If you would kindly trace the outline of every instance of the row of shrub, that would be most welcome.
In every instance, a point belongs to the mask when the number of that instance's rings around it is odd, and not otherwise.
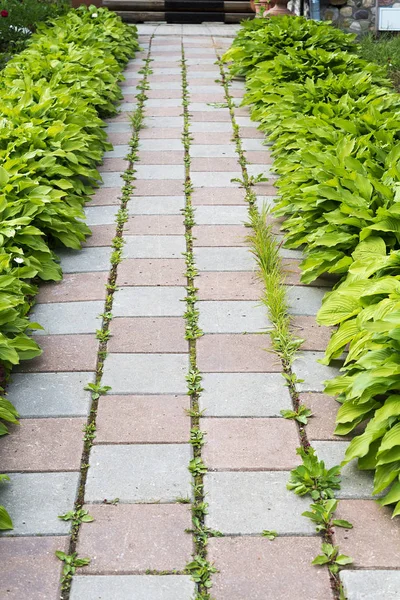
[[[393,514],[400,514],[400,166],[400,96],[394,92],[383,68],[360,58],[354,37],[323,23],[319,23],[299,17],[276,17],[245,22],[224,59],[231,62],[232,75],[245,75],[247,90],[244,102],[252,106],[252,116],[273,143],[274,167],[279,176],[277,214],[285,216],[286,246],[290,248],[304,247],[305,259],[302,263],[302,280],[308,283],[324,273],[331,273],[339,279],[332,291],[326,294],[317,319],[320,324],[338,326],[327,348],[325,364],[349,350],[340,376],[327,383],[326,393],[336,396],[341,405],[338,412],[336,434],[346,435],[362,422],[366,424],[364,432],[354,437],[346,453],[346,461],[357,458],[360,469],[375,469],[374,493],[378,494],[390,486],[390,490],[380,502],[384,505],[396,503]]]
[[[60,245],[77,250],[90,232],[84,221],[83,207],[100,178],[97,168],[105,151],[112,148],[107,142],[103,118],[113,114],[122,94],[118,83],[124,66],[138,47],[136,29],[125,25],[114,13],[93,6],[72,11],[48,24],[39,26],[27,49],[13,58],[0,74],[0,364],[2,368],[0,383],[3,387],[10,368],[21,360],[36,357],[41,351],[29,334],[37,325],[30,323],[27,315],[37,292],[37,280],[59,280],[63,276],[53,248]],[[16,422],[16,411],[6,399],[0,397],[0,436],[8,432],[5,422]]]

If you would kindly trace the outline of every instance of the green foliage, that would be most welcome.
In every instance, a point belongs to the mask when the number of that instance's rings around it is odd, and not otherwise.
[[[303,282],[309,283],[327,272],[337,278],[334,290],[326,294],[318,318],[320,324],[338,326],[329,343],[324,361],[327,365],[348,349],[342,375],[327,383],[326,393],[337,396],[340,403],[336,433],[345,436],[362,423],[366,424],[365,432],[353,439],[347,451],[345,462],[357,458],[360,469],[375,469],[374,494],[393,486],[380,504],[395,504],[394,515],[400,513],[400,319],[400,147],[398,143],[400,97],[393,89],[382,67],[361,58],[354,38],[323,23],[307,22],[300,18],[279,17],[245,24],[225,58],[234,61],[232,73],[247,74],[245,103],[252,105],[252,118],[260,120],[260,127],[273,143],[274,169],[278,175],[279,201],[275,213],[285,217],[286,247],[303,249],[306,256],[301,265]]]
[[[284,418],[289,419],[293,419],[297,421],[302,424],[306,425],[310,416],[312,416],[312,411],[304,406],[305,405],[300,405],[296,411],[292,410],[281,410],[280,413]]]
[[[333,546],[332,544],[324,543],[322,546],[322,554],[318,555],[312,562],[312,564],[317,565],[327,565],[331,573],[335,575],[337,574],[341,566],[344,566],[353,563],[353,560],[348,556],[341,554],[339,554],[339,550],[338,546]]]
[[[69,555],[61,551],[56,551],[55,554],[58,559],[64,562],[62,574],[61,590],[68,589],[73,576],[76,572],[76,569],[90,564],[90,558],[79,558],[76,552]]]
[[[263,530],[262,535],[264,537],[265,537],[271,541],[273,541],[278,535],[276,531],[270,530]]]
[[[314,450],[311,446],[306,451],[303,447],[299,447],[296,452],[301,456],[302,464],[291,471],[287,488],[298,495],[303,496],[309,494],[313,500],[319,500],[332,499],[334,496],[334,490],[340,489],[340,467],[335,466],[328,470],[325,466],[324,461],[319,461]]]
[[[81,525],[81,523],[86,523],[94,521],[94,518],[89,514],[87,510],[83,509],[76,509],[78,510],[70,511],[58,517],[58,518],[65,521],[71,521],[73,526]]]
[[[302,515],[310,519],[316,526],[317,533],[323,533],[325,534],[330,533],[331,528],[335,526],[351,529],[353,527],[352,524],[345,520],[339,519],[334,519],[333,516],[337,508],[338,500],[334,499],[330,499],[321,501],[310,506],[311,510],[303,512]]]
[[[359,52],[360,56],[366,60],[375,62],[381,66],[384,71],[387,69],[388,74],[397,90],[400,90],[400,39],[397,33],[386,33],[380,32],[378,37],[371,32],[362,36],[359,41],[360,48]]]

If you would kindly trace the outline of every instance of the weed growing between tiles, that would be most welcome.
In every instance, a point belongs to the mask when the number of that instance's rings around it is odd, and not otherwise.
[[[188,467],[193,479],[192,526],[191,532],[194,538],[195,553],[192,560],[186,565],[186,572],[190,574],[196,583],[196,600],[212,600],[209,591],[212,584],[210,576],[218,570],[207,560],[207,546],[208,538],[222,535],[206,527],[205,520],[208,505],[205,500],[204,491],[204,476],[207,472],[207,468],[202,459],[202,447],[205,443],[204,433],[200,428],[200,421],[201,413],[199,405],[199,398],[202,391],[202,377],[197,367],[196,346],[196,341],[202,334],[198,324],[199,311],[196,306],[197,296],[197,289],[195,285],[195,279],[198,274],[194,260],[193,247],[193,228],[195,224],[194,211],[191,199],[193,189],[190,176],[190,146],[191,138],[190,129],[189,96],[184,48],[182,44],[182,59],[181,63],[182,77],[182,95],[184,126],[182,138],[184,149],[185,179],[184,187],[185,199],[185,207],[183,211],[185,228],[186,250],[185,256],[187,284],[186,289],[186,311],[184,317],[186,321],[186,338],[189,344],[189,371],[186,378],[191,407],[189,412],[191,419],[191,434],[190,441],[193,451],[193,457]],[[185,504],[187,499],[181,499]]]
[[[91,448],[96,435],[96,421],[99,398],[110,390],[110,386],[103,386],[101,382],[103,373],[104,361],[107,354],[107,345],[110,335],[109,329],[112,318],[112,311],[114,295],[116,288],[117,268],[122,259],[122,249],[124,244],[123,233],[124,225],[128,218],[127,204],[134,190],[135,172],[134,166],[137,159],[139,140],[139,134],[143,124],[145,102],[147,98],[145,91],[148,87],[148,77],[151,73],[151,46],[153,37],[150,37],[148,55],[144,61],[144,67],[138,72],[142,74],[142,80],[138,83],[137,106],[131,116],[132,136],[129,143],[130,149],[126,159],[130,164],[122,176],[124,183],[121,189],[120,207],[116,216],[116,231],[112,243],[113,250],[110,259],[110,268],[108,280],[106,285],[107,293],[104,310],[100,316],[102,320],[101,329],[97,330],[96,336],[99,341],[95,382],[87,385],[85,389],[91,392],[91,405],[88,420],[84,430],[84,447],[81,462],[80,476],[78,496],[73,511],[58,517],[62,519],[71,521],[71,536],[68,554],[58,551],[55,555],[64,563],[61,586],[62,590],[61,600],[68,600],[73,576],[77,568],[89,564],[91,558],[81,558],[77,556],[76,549],[80,527],[83,522],[90,522],[94,519],[83,509],[85,488]],[[116,503],[115,499],[107,503]]]
[[[245,189],[245,199],[248,204],[249,221],[248,226],[252,231],[246,239],[258,266],[259,276],[263,283],[264,293],[261,300],[266,308],[272,325],[269,331],[273,349],[280,358],[282,365],[282,374],[285,379],[292,401],[293,409],[281,411],[282,417],[294,419],[298,428],[301,444],[297,451],[302,460],[302,465],[292,470],[287,487],[299,496],[309,495],[313,501],[309,510],[301,514],[311,520],[322,537],[321,553],[312,562],[316,565],[324,565],[328,567],[333,591],[337,600],[345,600],[344,591],[338,575],[341,566],[352,563],[352,559],[340,553],[339,548],[333,544],[334,527],[344,527],[349,529],[353,526],[347,521],[335,519],[334,515],[338,505],[334,490],[340,489],[340,466],[335,466],[327,470],[323,461],[319,461],[314,449],[309,444],[306,432],[307,419],[311,416],[311,411],[301,403],[296,388],[297,378],[292,369],[293,362],[303,340],[296,338],[290,330],[291,320],[285,286],[285,278],[279,253],[279,246],[272,232],[272,225],[268,223],[268,211],[265,206],[259,211],[256,204],[257,199],[253,187],[256,183],[267,180],[262,175],[248,176],[247,163],[240,136],[240,131],[235,116],[235,105],[229,90],[230,77],[225,72],[222,61],[218,59],[226,100],[230,113],[233,130],[233,136],[242,172],[242,179],[235,179]],[[264,531],[262,535],[273,541],[278,534],[274,531]]]

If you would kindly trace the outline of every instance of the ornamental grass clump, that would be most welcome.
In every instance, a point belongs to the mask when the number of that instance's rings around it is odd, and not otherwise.
[[[360,469],[374,469],[374,494],[387,491],[380,504],[395,504],[393,515],[400,514],[400,166],[400,96],[395,93],[383,67],[360,58],[354,37],[325,24],[294,17],[277,17],[244,24],[233,45],[224,58],[232,63],[232,75],[246,75],[247,93],[243,102],[251,106],[252,116],[273,143],[274,168],[278,175],[279,200],[276,209],[277,214],[285,217],[286,247],[304,249],[305,258],[302,264],[302,281],[309,283],[325,273],[330,273],[338,279],[334,290],[327,293],[317,319],[320,324],[338,326],[327,348],[325,364],[349,350],[340,376],[327,383],[326,392],[337,397],[341,405],[338,413],[336,433],[344,436],[361,424],[366,424],[365,432],[354,437],[348,448],[345,462],[357,457]]]

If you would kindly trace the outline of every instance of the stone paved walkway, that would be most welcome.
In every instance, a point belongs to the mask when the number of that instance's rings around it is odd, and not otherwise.
[[[102,383],[113,389],[99,400],[96,432],[84,494],[85,507],[96,520],[81,526],[77,546],[78,555],[92,559],[90,565],[79,570],[72,583],[71,600],[191,600],[196,586],[183,571],[193,552],[190,507],[178,501],[192,496],[192,480],[187,467],[192,456],[186,377],[189,361],[183,314],[185,310],[185,231],[182,217],[184,172],[181,60],[181,42],[185,52],[188,74],[192,138],[190,175],[194,188],[192,202],[196,209],[194,230],[200,322],[204,335],[197,342],[197,365],[203,377],[201,429],[207,433],[202,455],[209,470],[204,479],[208,511],[206,525],[224,534],[208,542],[208,558],[217,566],[212,593],[216,600],[332,600],[328,570],[311,566],[311,561],[319,552],[320,540],[301,513],[310,503],[285,490],[290,469],[297,465],[298,434],[294,422],[280,417],[280,410],[292,407],[279,362],[270,351],[265,310],[257,303],[263,291],[254,274],[255,264],[245,245],[247,210],[242,189],[230,179],[241,176],[228,109],[209,104],[225,102],[215,55],[229,46],[235,26],[140,26],[142,51],[127,67],[122,111],[107,127],[113,147],[102,167],[104,183],[85,212],[93,233],[82,252],[62,252],[63,283],[43,285],[32,318],[45,326],[40,341],[45,353],[15,372],[8,394],[21,414],[21,426],[0,443],[3,469],[11,475],[11,482],[1,488],[0,499],[9,509],[16,528],[0,538],[2,573],[1,598],[12,600],[57,600],[62,563],[54,557],[55,550],[68,550],[70,525],[57,516],[73,509],[78,490],[84,433],[91,397],[83,386],[94,381],[98,349],[96,330],[100,329],[122,179],[130,135],[129,116],[152,34],[151,66],[134,193],[128,205],[123,262],[119,265],[111,331]],[[343,574],[349,600],[399,599],[400,562],[399,525],[371,499],[371,477],[349,466],[344,469],[339,516],[354,523],[353,531],[339,530],[336,538],[342,551],[354,557],[354,566]],[[324,380],[336,371],[316,363],[326,345],[329,331],[317,327],[314,317],[328,283],[306,288],[299,283],[299,253],[283,250],[294,324],[305,341],[294,372],[305,381],[299,387],[305,404],[314,411],[307,430],[313,446],[329,466],[340,462],[347,442],[333,437],[336,402],[322,394]],[[270,154],[246,109],[238,108],[235,113],[251,173],[268,173]],[[269,202],[276,192],[271,182],[256,185],[259,203]],[[235,81],[229,90],[239,105],[244,92],[244,83]],[[260,535],[266,529],[279,532],[273,543]]]

